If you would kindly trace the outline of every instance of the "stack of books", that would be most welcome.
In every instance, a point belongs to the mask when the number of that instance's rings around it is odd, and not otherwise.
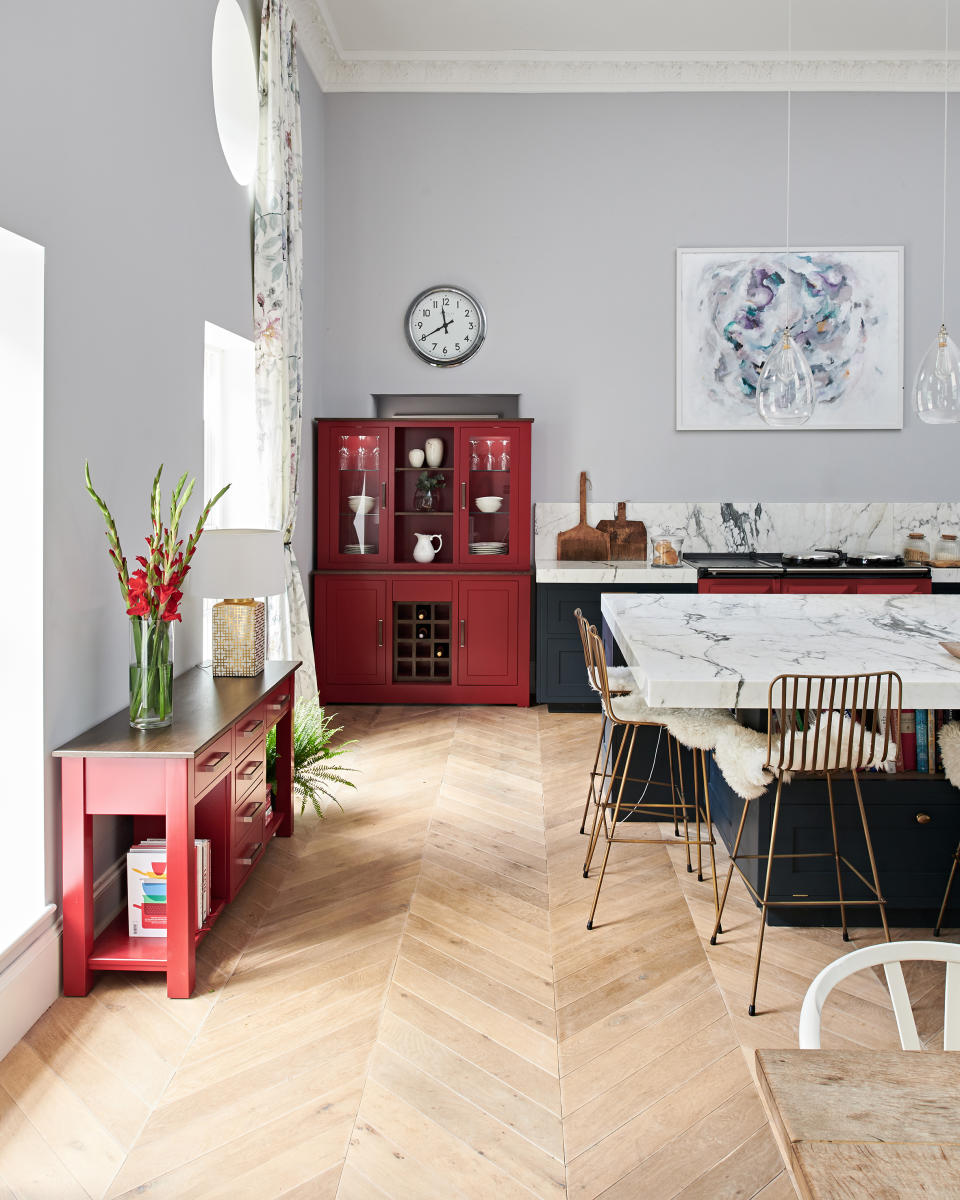
[[[929,710],[912,710],[904,709],[901,715],[902,770],[906,772],[935,773],[944,771],[937,733],[944,724],[960,717],[960,712],[951,709]]]
[[[166,844],[164,839],[143,839],[127,851],[128,932],[131,937],[167,937],[167,877]],[[197,900],[197,930],[202,927],[210,912],[210,840],[196,838]]]

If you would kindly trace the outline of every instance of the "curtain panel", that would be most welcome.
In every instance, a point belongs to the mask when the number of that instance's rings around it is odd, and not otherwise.
[[[302,363],[302,155],[295,23],[285,0],[263,0],[259,72],[260,114],[254,221],[254,310],[255,326],[257,430],[266,459],[272,464],[269,483],[270,523],[284,532],[286,592],[267,600],[267,658],[301,660],[303,665],[297,676],[297,696],[316,698],[317,686],[312,640],[304,591],[292,544],[300,479],[303,386]]]

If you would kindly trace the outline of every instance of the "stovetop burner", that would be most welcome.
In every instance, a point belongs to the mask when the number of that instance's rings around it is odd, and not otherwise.
[[[902,556],[892,553],[869,552],[849,555],[838,549],[830,548],[816,548],[806,551],[787,552],[782,554],[734,553],[697,553],[685,556],[685,562],[696,568],[701,576],[711,576],[753,574],[773,575],[850,573],[855,574],[909,574],[926,577],[930,571],[925,564],[906,563]]]
[[[842,552],[838,550],[818,550],[802,552],[788,553],[781,554],[781,562],[784,567],[833,567],[840,566],[844,560]]]

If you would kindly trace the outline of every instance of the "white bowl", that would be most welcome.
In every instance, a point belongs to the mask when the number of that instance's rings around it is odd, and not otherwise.
[[[496,513],[501,507],[503,502],[503,498],[498,496],[482,496],[475,498],[475,503],[478,510],[484,513]]]
[[[374,496],[364,495],[356,495],[354,496],[348,496],[348,506],[352,512],[357,513],[367,514],[371,512],[374,506],[375,500]]]

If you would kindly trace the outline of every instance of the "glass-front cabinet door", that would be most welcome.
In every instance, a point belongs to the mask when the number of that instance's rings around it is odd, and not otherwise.
[[[459,519],[458,560],[461,564],[488,570],[501,570],[516,563],[520,551],[518,535],[518,481],[523,475],[523,457],[516,426],[498,423],[488,426],[464,426],[459,431],[458,465],[459,493],[457,498]]]
[[[331,482],[330,522],[330,550],[333,560],[358,566],[387,562],[389,553],[388,486],[390,467],[390,446],[387,426],[364,424],[332,426],[328,444],[333,461],[327,465]]]

